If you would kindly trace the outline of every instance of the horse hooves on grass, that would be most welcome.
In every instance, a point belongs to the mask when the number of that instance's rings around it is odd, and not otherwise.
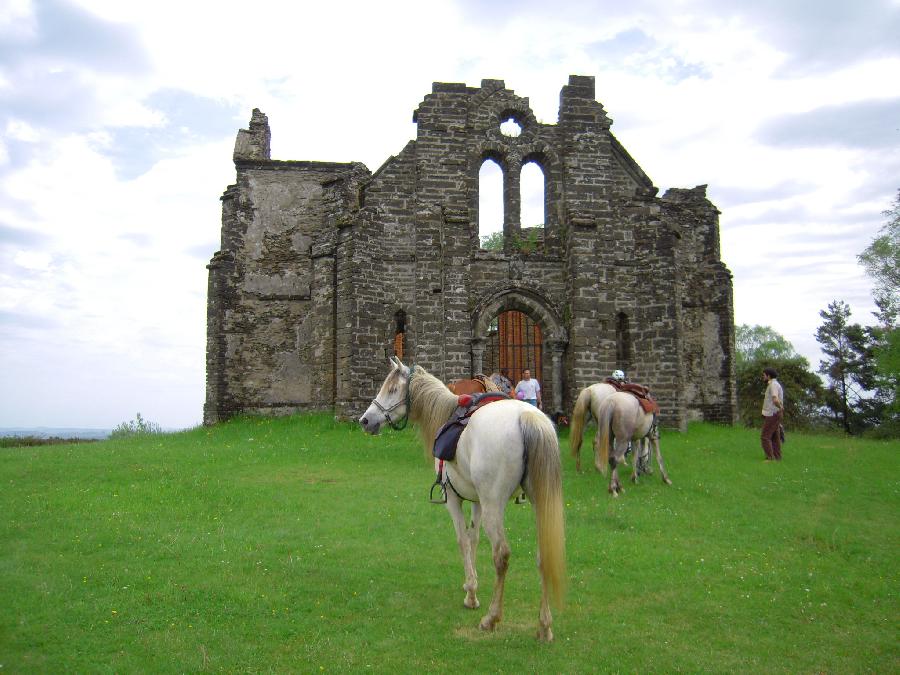
[[[495,629],[497,624],[499,620],[488,615],[488,616],[483,617],[479,624],[479,629],[487,632],[491,632]]]
[[[467,597],[464,601],[464,606],[469,609],[476,609],[480,607],[480,603],[477,598],[471,599]]]
[[[542,642],[551,642],[555,639],[551,628],[540,626],[536,634],[536,639]]]
[[[667,478],[665,478],[664,477],[663,482],[668,485],[672,485],[672,483],[671,479]]]

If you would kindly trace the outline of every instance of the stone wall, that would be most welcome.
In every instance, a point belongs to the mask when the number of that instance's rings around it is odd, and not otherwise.
[[[631,379],[651,386],[662,406],[662,424],[682,428],[690,418],[733,422],[735,411],[731,277],[719,258],[717,210],[705,198],[705,187],[669,191],[660,200],[656,187],[610,132],[611,121],[595,97],[593,77],[572,76],[562,90],[558,125],[537,123],[527,101],[496,80],[483,80],[480,87],[436,82],[414,113],[418,136],[372,175],[363,165],[270,160],[268,120],[255,109],[249,129],[239,131],[235,149],[237,180],[223,195],[222,247],[210,263],[206,422],[214,422],[239,412],[277,413],[307,409],[332,409],[342,416],[355,416],[370,402],[385,374],[400,316],[404,317],[407,361],[414,361],[447,382],[480,371],[488,325],[499,312],[517,308],[540,325],[544,338],[542,383],[546,410],[569,410],[580,389],[623,367]],[[503,168],[504,250],[481,251],[478,236],[479,169],[490,158]],[[519,175],[528,161],[539,165],[545,176],[545,223],[535,231],[536,247],[523,251]],[[499,124],[513,118],[522,130],[518,137],[503,135]]]

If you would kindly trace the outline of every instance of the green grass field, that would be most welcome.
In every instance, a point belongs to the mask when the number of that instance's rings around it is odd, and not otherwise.
[[[494,634],[476,630],[482,611],[464,609],[461,563],[447,511],[426,501],[433,473],[413,430],[368,437],[357,428],[320,415],[277,419],[244,419],[213,428],[89,444],[2,449],[0,461],[0,673],[113,672],[489,672],[512,673],[684,672],[899,673],[898,522],[900,455],[896,444],[833,436],[789,435],[782,464],[764,463],[756,431],[694,424],[687,433],[664,432],[662,446],[673,485],[664,487],[656,473],[615,501],[606,493],[606,479],[593,471],[577,474],[563,437],[569,588],[565,607],[555,612],[555,643],[535,641],[539,595],[531,506],[508,505],[507,529],[512,551],[503,622]],[[485,608],[494,582],[488,542],[483,536],[479,552],[480,598]]]

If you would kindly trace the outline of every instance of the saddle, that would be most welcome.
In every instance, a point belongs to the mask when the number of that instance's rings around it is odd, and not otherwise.
[[[446,386],[456,395],[471,394],[499,391],[499,387],[484,374],[477,374],[471,379],[462,379],[449,382]]]
[[[460,394],[457,399],[458,406],[450,418],[439,430],[436,435],[433,447],[433,454],[435,458],[446,461],[452,461],[455,457],[458,442],[462,433],[475,411],[487,404],[500,400],[509,399],[509,396],[501,392],[486,392],[478,394]]]
[[[659,404],[655,400],[650,393],[650,389],[642,385],[634,383],[622,383],[608,377],[605,381],[617,390],[631,394],[636,397],[643,410],[647,413],[654,414],[659,414],[660,410]]]
[[[450,418],[437,432],[432,450],[435,458],[439,460],[436,478],[429,495],[429,500],[436,504],[446,503],[447,499],[446,484],[453,488],[449,481],[449,476],[444,477],[444,462],[454,460],[459,439],[474,412],[485,405],[496,401],[512,398],[505,393],[496,391],[490,391],[485,393],[467,394],[459,394],[457,398],[458,406]],[[434,490],[440,488],[440,497],[435,499]]]

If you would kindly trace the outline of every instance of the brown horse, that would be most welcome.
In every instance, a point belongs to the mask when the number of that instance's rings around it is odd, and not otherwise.
[[[475,394],[489,392],[498,392],[502,390],[489,378],[483,374],[477,374],[471,379],[460,379],[451,381],[447,385],[451,392],[458,395],[467,394]]]

